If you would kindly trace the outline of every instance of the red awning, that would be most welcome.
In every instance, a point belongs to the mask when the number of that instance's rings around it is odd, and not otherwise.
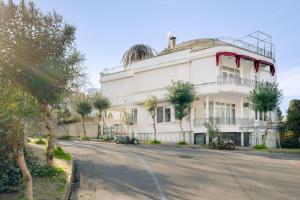
[[[252,61],[254,62],[254,66],[255,72],[258,72],[260,64],[266,65],[270,66],[270,72],[273,77],[275,73],[275,68],[274,64],[263,60],[259,60],[249,56],[245,55],[241,55],[236,53],[230,52],[219,52],[217,53],[216,54],[216,65],[219,66],[220,61],[220,57],[223,56],[230,56],[235,57],[236,60],[235,61],[238,68],[240,67],[240,60],[241,58],[247,60]]]

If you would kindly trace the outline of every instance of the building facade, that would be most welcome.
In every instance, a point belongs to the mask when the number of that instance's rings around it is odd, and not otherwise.
[[[184,119],[183,124],[186,140],[189,144],[209,144],[209,139],[204,122],[215,124],[224,137],[233,139],[238,146],[253,146],[257,144],[261,144],[265,133],[266,117],[271,116],[272,127],[276,127],[276,112],[266,113],[255,112],[249,107],[248,97],[252,89],[261,81],[276,82],[276,69],[273,46],[267,49],[245,43],[239,40],[209,39],[197,39],[176,45],[175,41],[155,57],[133,63],[128,69],[124,67],[105,69],[101,74],[100,78],[102,93],[110,99],[112,107],[109,112],[120,113],[119,120],[122,125],[122,113],[132,113],[134,123],[128,128],[124,127],[128,134],[133,135],[141,140],[152,140],[154,136],[151,116],[144,108],[143,103],[146,98],[155,95],[159,101],[156,118],[157,136],[159,141],[174,143],[183,140],[179,125],[174,116],[174,109],[166,100],[167,89],[173,81],[181,80],[190,82],[194,85],[198,100],[194,102],[190,117]],[[271,128],[267,137],[267,146],[276,147],[276,128]]]

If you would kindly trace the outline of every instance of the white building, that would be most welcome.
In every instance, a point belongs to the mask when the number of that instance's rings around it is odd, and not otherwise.
[[[154,137],[151,117],[143,107],[145,99],[154,95],[159,99],[159,105],[157,109],[157,138],[163,142],[178,142],[182,140],[179,124],[175,119],[173,107],[166,101],[167,88],[173,80],[180,80],[192,82],[199,99],[194,102],[191,114],[191,120],[185,119],[183,125],[186,135],[186,141],[191,144],[206,144],[210,141],[203,123],[207,121],[216,123],[219,130],[224,133],[224,137],[231,137],[237,145],[246,146],[251,146],[262,143],[266,116],[262,113],[255,112],[249,108],[247,97],[258,81],[276,82],[276,71],[274,55],[274,46],[269,42],[251,34],[257,43],[253,45],[240,40],[226,38],[210,39],[200,39],[188,41],[176,45],[174,36],[172,38],[174,43],[155,57],[133,63],[128,70],[123,67],[106,69],[102,72],[100,80],[103,94],[111,100],[112,105],[111,112],[130,112],[134,114],[134,123],[129,132],[133,132],[140,140],[150,140]],[[267,146],[276,146],[276,129],[272,129],[267,137]],[[270,116],[274,125],[276,125],[276,115],[274,111]]]

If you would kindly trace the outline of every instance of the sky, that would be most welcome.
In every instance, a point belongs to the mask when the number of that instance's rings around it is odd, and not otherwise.
[[[78,49],[84,54],[86,59],[85,64],[90,81],[88,87],[100,87],[99,80],[99,73],[106,67],[119,66],[123,53],[131,46],[138,43],[148,44],[159,52],[167,46],[167,32],[172,32],[179,42],[200,38],[231,37],[240,38],[258,30],[271,35],[275,46],[279,87],[283,89],[284,97],[281,106],[284,113],[287,108],[289,100],[295,98],[300,99],[300,10],[300,0],[293,0],[218,0],[114,0],[33,0],[42,11],[56,11],[63,16],[66,22],[77,26],[76,41]]]

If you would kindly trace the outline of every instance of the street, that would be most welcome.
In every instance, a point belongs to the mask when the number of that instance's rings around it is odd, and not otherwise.
[[[120,145],[108,143],[87,142],[75,141],[63,141],[61,140],[57,143],[73,155],[78,162],[78,166],[80,173],[80,187],[78,193],[78,200],[142,200],[146,199],[169,200],[197,200],[202,199],[217,200],[221,199],[225,200],[229,199],[246,200],[295,200],[300,198],[300,158],[298,155],[292,156],[275,154],[270,157],[269,154],[251,154],[236,152],[193,149],[145,145]]]

